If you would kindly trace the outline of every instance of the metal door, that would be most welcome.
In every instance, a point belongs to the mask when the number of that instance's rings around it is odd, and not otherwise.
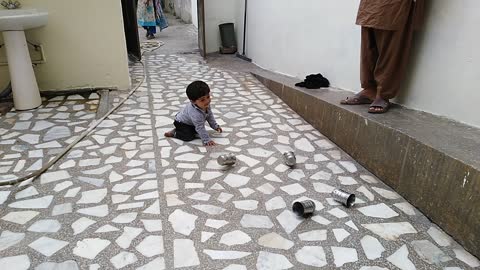
[[[137,5],[136,0],[122,0],[122,8],[124,25],[124,29],[126,41],[127,49],[129,56],[133,56],[139,60],[141,59],[141,52],[139,38],[138,33],[138,29],[136,13],[136,7]]]
[[[204,0],[197,0],[197,4],[198,22],[198,43],[201,56],[205,58],[206,57],[206,53],[205,32],[205,4]]]

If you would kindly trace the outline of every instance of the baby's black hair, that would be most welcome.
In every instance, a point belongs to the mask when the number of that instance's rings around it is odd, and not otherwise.
[[[187,96],[191,101],[195,101],[200,98],[210,93],[210,89],[208,85],[204,82],[202,81],[194,81],[187,86],[186,92]]]

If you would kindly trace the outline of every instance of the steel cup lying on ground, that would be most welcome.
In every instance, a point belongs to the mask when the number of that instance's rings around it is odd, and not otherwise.
[[[303,201],[297,201],[293,203],[292,210],[295,213],[299,216],[306,217],[312,215],[315,210],[315,203],[311,200],[305,200]]]
[[[334,200],[335,200],[341,203],[346,207],[348,208],[352,206],[355,202],[355,195],[353,194],[351,194],[343,190],[339,189],[335,189],[332,193]]]
[[[236,162],[236,157],[233,153],[229,153],[229,154],[220,155],[217,159],[218,164],[224,166],[230,166],[235,164]]]
[[[296,165],[296,158],[294,152],[290,151],[287,152],[283,153],[284,158],[285,162],[286,165],[291,167]]]

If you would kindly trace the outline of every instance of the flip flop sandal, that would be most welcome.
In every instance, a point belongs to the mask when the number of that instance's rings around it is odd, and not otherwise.
[[[376,98],[374,102],[370,105],[368,112],[374,114],[381,114],[385,113],[389,110],[390,106],[390,102],[385,100],[381,98]]]
[[[372,102],[373,101],[369,98],[359,93],[353,96],[349,97],[348,97],[340,102],[343,105],[356,105],[367,104],[371,104]]]

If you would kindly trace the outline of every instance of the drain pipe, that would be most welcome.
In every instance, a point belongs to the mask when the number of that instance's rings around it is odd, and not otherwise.
[[[246,34],[246,30],[247,12],[247,8],[248,0],[245,0],[244,14],[243,27],[243,39],[242,54],[237,53],[236,56],[246,61],[251,62],[252,60],[245,55]]]

